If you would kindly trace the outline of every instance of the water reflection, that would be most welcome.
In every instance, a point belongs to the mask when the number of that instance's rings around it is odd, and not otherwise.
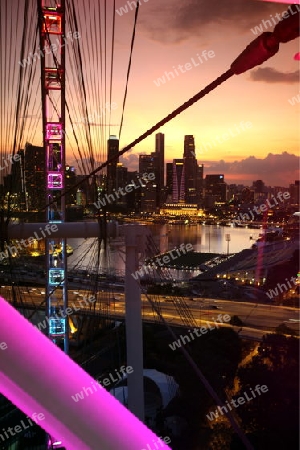
[[[148,226],[152,232],[154,242],[157,248],[162,252],[178,247],[183,243],[187,244],[191,242],[196,252],[211,253],[227,253],[227,247],[226,234],[230,234],[229,253],[236,253],[246,248],[250,248],[253,243],[252,239],[258,239],[259,230],[253,230],[245,228],[237,228],[223,227],[212,225],[199,225],[187,226],[185,225],[153,224]],[[90,268],[96,265],[97,239],[88,238],[90,239],[68,239],[68,244],[72,246],[74,250],[73,255],[68,258],[68,266],[71,268],[78,264],[80,268]],[[100,255],[100,271],[124,275],[124,245],[118,240],[113,239],[108,244],[108,249],[106,254],[102,244]],[[172,270],[174,278],[182,278],[182,271]],[[192,272],[185,272],[185,279]]]

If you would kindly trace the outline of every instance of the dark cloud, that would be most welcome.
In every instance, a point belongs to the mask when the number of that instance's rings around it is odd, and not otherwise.
[[[288,187],[292,183],[299,178],[299,170],[300,158],[293,154],[286,152],[279,154],[274,154],[270,153],[264,158],[257,158],[253,156],[248,157],[239,161],[227,162],[223,160],[217,161],[204,161],[205,174],[221,173],[225,175],[225,182],[232,183],[251,185],[254,180],[261,179],[268,185]],[[138,170],[139,154],[132,152],[124,154],[119,160],[132,171]],[[198,157],[198,162],[201,162]]]
[[[159,9],[157,9],[157,3],[147,4],[150,13],[141,17],[141,25],[149,32],[152,39],[167,42],[178,42],[186,39],[192,36],[198,36],[205,37],[207,26],[213,25],[217,34],[222,34],[226,28],[231,28],[236,32],[250,32],[250,29],[260,24],[263,19],[269,19],[271,14],[281,13],[287,9],[288,5],[284,5],[264,2],[245,0],[166,0],[160,3]]]
[[[199,157],[197,162],[204,162],[204,177],[208,174],[215,174],[220,173],[225,175],[225,181],[229,184],[234,183],[239,184],[252,185],[253,180],[262,179],[267,185],[287,187],[297,179],[299,179],[299,171],[300,157],[286,152],[279,154],[274,154],[270,153],[264,158],[258,158],[251,156],[240,161],[228,162],[223,160],[217,161],[200,161]],[[119,160],[131,171],[138,170],[139,162],[139,154],[134,153],[134,149],[123,155]],[[75,166],[79,174],[81,171],[77,166],[75,159],[68,164]],[[87,168],[90,168],[89,161],[85,160]],[[96,166],[101,162],[95,162]]]
[[[256,70],[251,72],[250,77],[251,81],[260,81],[268,83],[286,83],[290,84],[295,83],[299,83],[299,78],[300,72],[299,70],[292,72],[282,72],[272,68],[268,67],[264,68],[259,68]]]
[[[237,182],[238,179],[241,182],[246,182],[250,180],[262,179],[266,183],[270,185],[287,186],[299,177],[299,168],[300,158],[295,155],[284,152],[281,154],[275,154],[269,153],[264,159],[260,159],[253,156],[247,158],[240,161],[235,161],[232,163],[228,163],[223,160],[216,162],[209,162],[205,163],[205,174],[212,173],[224,173],[226,182]]]
[[[126,153],[122,156],[119,158],[120,162],[124,164],[130,171],[137,171],[139,167],[139,154],[133,153],[134,149]]]

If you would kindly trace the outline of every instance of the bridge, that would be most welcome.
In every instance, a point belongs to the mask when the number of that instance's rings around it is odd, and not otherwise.
[[[209,298],[194,298],[188,297],[180,298],[175,296],[149,295],[142,294],[142,322],[157,324],[162,322],[149,302],[148,297],[156,304],[169,325],[177,329],[191,327],[190,323],[184,321],[179,307],[177,306],[184,303],[195,323],[194,327],[204,326],[208,323],[213,324],[218,315],[238,316],[244,324],[243,326],[233,326],[234,331],[239,331],[240,338],[246,336],[254,340],[261,339],[264,334],[274,332],[278,326],[284,323],[297,332],[298,328],[297,316],[298,308],[259,304],[246,301],[224,300]],[[70,299],[70,313],[67,317],[72,320],[77,317],[97,317],[112,321],[125,322],[125,295],[119,291],[98,291],[96,302],[88,304],[83,298],[89,299],[88,291],[84,290],[73,291],[69,290],[68,294]],[[44,312],[43,291],[38,285],[34,288],[30,288],[30,292],[24,290],[19,298],[13,302],[11,287],[1,287],[0,294],[4,296],[21,312],[29,311]],[[44,320],[44,315],[39,314],[38,318],[33,316],[35,327]],[[221,323],[220,326],[231,327],[229,323]]]

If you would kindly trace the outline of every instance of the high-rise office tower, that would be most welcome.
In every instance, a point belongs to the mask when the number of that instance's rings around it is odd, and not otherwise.
[[[167,163],[166,166],[166,187],[167,193],[168,195],[172,194],[173,186],[173,163]]]
[[[139,155],[139,171],[141,176],[146,173],[155,173],[155,178],[152,182],[152,180],[147,181],[145,179],[141,188],[141,212],[155,212],[157,204],[157,183],[156,179],[157,175],[157,156],[154,152],[149,155]]]
[[[163,202],[164,186],[164,134],[162,133],[157,133],[155,137],[155,151],[157,166],[156,175],[157,197],[157,206],[161,206]]]
[[[11,166],[7,168],[8,172],[3,178],[3,192],[10,193],[10,206],[11,210],[17,210],[21,211],[26,209],[26,198],[24,172],[24,150],[20,150],[15,154],[17,155],[16,159],[12,162]],[[0,170],[1,173],[1,167]]]
[[[299,180],[295,180],[295,183],[289,185],[290,198],[289,203],[296,206],[299,205],[299,198],[300,188],[300,184]]]
[[[72,166],[66,165],[65,170],[65,181],[66,187],[65,202],[67,206],[76,204],[77,193],[78,189],[73,187],[76,183],[76,171],[74,167]]]
[[[139,172],[141,176],[145,173],[153,173],[155,174],[155,178],[154,180],[156,186],[157,182],[157,179],[156,181],[157,173],[157,157],[155,153],[151,153],[151,155],[139,155]]]
[[[128,177],[128,168],[121,163],[118,163],[117,166],[116,170],[117,178],[117,188],[119,188],[119,187],[123,188],[126,186]]]
[[[185,181],[184,170],[185,172],[184,164],[184,160],[182,159],[174,159],[173,162],[173,180],[172,201],[175,203],[183,203],[185,200]]]
[[[43,147],[34,146],[28,142],[25,146],[24,157],[24,170],[26,191],[28,196],[29,209],[33,210],[37,210],[45,208],[45,153]]]
[[[117,177],[116,184],[116,189],[123,188],[129,183],[127,183],[128,175],[128,168],[123,165],[122,163],[118,163],[117,165],[116,172],[116,179]],[[127,195],[123,196],[119,197],[121,198],[116,199],[116,204],[124,207],[124,209],[127,205]]]
[[[185,203],[196,204],[198,203],[197,184],[197,180],[198,168],[197,161],[195,155],[195,148],[194,137],[191,135],[186,135],[184,138],[184,175],[185,183],[184,181],[185,187]]]
[[[227,199],[227,186],[225,182],[223,174],[214,174],[210,175],[206,175],[205,182],[205,207],[213,207],[216,202],[220,202],[224,203]]]
[[[204,168],[204,164],[199,164],[197,167],[196,189],[197,193],[197,202],[198,206],[202,206],[203,204],[203,191],[204,185],[203,180]]]
[[[107,167],[107,189],[108,193],[112,193],[114,188],[115,190],[117,186],[117,184],[116,186],[117,176],[117,165],[119,161],[119,158],[116,158],[113,162],[109,163]],[[107,143],[107,156],[108,160],[117,155],[119,151],[119,142],[118,138],[114,135],[111,135],[108,140]]]

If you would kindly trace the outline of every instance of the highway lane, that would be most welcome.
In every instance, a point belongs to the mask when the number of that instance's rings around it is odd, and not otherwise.
[[[248,302],[237,302],[230,300],[209,299],[197,298],[191,299],[187,297],[184,299],[190,310],[198,327],[220,322],[217,318],[226,314],[232,317],[236,315],[242,320],[245,325],[240,332],[241,335],[256,337],[260,337],[267,332],[274,331],[277,326],[284,323],[294,330],[299,330],[299,310],[294,308],[289,307],[257,304]],[[116,292],[100,291],[98,294],[98,300],[95,308],[97,312],[103,312],[104,315],[108,314],[112,317],[120,318],[124,316],[125,304],[125,300],[124,293]],[[182,325],[182,321],[173,303],[174,297],[156,296],[149,296],[157,302],[164,317],[170,324],[177,325]],[[20,296],[24,305],[32,305],[33,302],[37,308],[45,306],[45,292],[44,288],[20,287]],[[94,309],[93,304],[86,306],[83,300],[84,296],[88,297],[91,292],[84,290],[76,290],[69,289],[68,294],[69,306],[79,308],[86,312]],[[142,306],[143,318],[147,320],[155,320],[156,314],[152,312],[152,308],[144,294],[142,294]],[[12,302],[11,286],[1,286],[0,290],[0,294],[5,298]],[[233,327],[238,331],[241,327]],[[19,297],[16,302],[19,304]],[[223,326],[230,326],[226,324]]]

